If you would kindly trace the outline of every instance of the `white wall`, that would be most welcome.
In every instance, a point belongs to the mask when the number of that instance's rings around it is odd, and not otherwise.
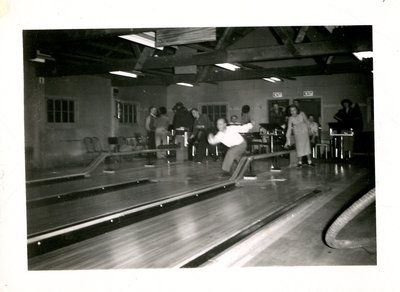
[[[210,84],[201,84],[192,88],[175,85],[169,86],[167,90],[167,103],[168,109],[171,109],[176,102],[182,101],[187,108],[198,107],[201,102],[225,102],[229,103],[229,111],[228,116],[235,114],[240,116],[241,108],[244,104],[248,104],[251,108],[252,116],[257,123],[268,122],[267,100],[272,100],[272,93],[277,91],[283,93],[283,99],[303,98],[303,91],[312,90],[315,96],[321,97],[322,103],[322,127],[327,131],[329,122],[334,122],[333,116],[340,108],[340,101],[344,98],[348,98],[360,104],[363,115],[364,123],[364,130],[373,130],[373,124],[367,122],[367,98],[372,96],[372,81],[367,77],[362,74],[337,74],[333,75],[298,77],[294,81],[286,80],[275,84],[261,80],[235,81],[230,81],[220,82],[216,85]]]
[[[122,87],[118,88],[119,92],[118,98],[122,101],[133,102],[138,104],[138,109],[139,113],[138,119],[138,123],[134,125],[129,125],[116,123],[115,131],[115,135],[118,136],[133,137],[135,133],[145,134],[145,120],[149,112],[149,106],[155,106],[158,108],[162,106],[166,106],[166,102],[167,90],[165,86],[137,86],[135,87]]]

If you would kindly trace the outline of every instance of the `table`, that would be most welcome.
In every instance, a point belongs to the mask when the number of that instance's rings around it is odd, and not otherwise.
[[[354,136],[354,132],[352,131],[348,133],[334,133],[331,131],[330,133],[332,149],[332,154],[334,158],[346,159],[345,158],[344,143],[344,138],[347,137],[352,137]],[[347,158],[351,158],[351,150],[348,150],[349,157]]]

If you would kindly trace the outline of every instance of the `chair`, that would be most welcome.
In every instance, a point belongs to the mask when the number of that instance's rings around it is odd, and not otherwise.
[[[330,144],[323,143],[319,143],[314,146],[312,150],[313,154],[313,158],[323,157],[322,156],[324,152],[325,159],[328,159],[329,145]]]
[[[94,152],[98,153],[103,152],[103,150],[102,146],[98,137],[92,137],[92,141],[94,150]]]

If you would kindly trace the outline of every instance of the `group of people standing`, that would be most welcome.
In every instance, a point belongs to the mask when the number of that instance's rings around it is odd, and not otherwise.
[[[205,159],[207,147],[211,156],[217,158],[215,154],[215,147],[208,147],[219,143],[224,144],[228,149],[226,153],[222,168],[227,175],[230,171],[233,163],[236,160],[246,151],[247,143],[240,133],[244,133],[250,131],[255,125],[250,116],[250,108],[247,104],[242,107],[241,122],[236,115],[232,115],[230,123],[224,118],[220,118],[216,121],[217,131],[207,114],[203,114],[196,108],[189,110],[185,108],[182,102],[179,102],[173,107],[174,117],[171,125],[165,106],[158,109],[154,106],[150,108],[149,115],[146,119],[146,128],[148,136],[148,147],[152,149],[156,148],[160,145],[167,144],[167,134],[169,130],[184,131],[190,133],[189,142],[189,150],[193,144],[196,146],[196,153],[193,160],[199,164]],[[286,138],[285,149],[294,144],[298,158],[298,167],[303,167],[303,158],[306,157],[308,166],[314,166],[311,157],[311,149],[318,142],[319,136],[319,125],[314,119],[314,115],[307,115],[299,108],[299,103],[296,99],[293,104],[289,105],[286,109],[281,107],[278,103],[274,103],[270,115],[270,123],[275,124],[286,130]],[[362,121],[361,112],[358,106],[352,104],[351,100],[345,99],[341,102],[342,108],[334,117],[343,128],[352,128],[355,134],[361,132],[362,126]],[[166,157],[164,153],[158,152],[157,156],[160,158]]]
[[[173,108],[174,116],[171,125],[165,106],[158,109],[154,106],[150,107],[149,114],[146,119],[145,126],[148,137],[148,149],[154,149],[163,144],[167,144],[167,136],[168,130],[185,131],[190,133],[189,139],[189,150],[195,145],[196,149],[194,157],[191,157],[191,151],[189,151],[189,156],[194,162],[201,163],[204,159],[206,155],[206,149],[208,149],[210,156],[216,160],[217,158],[215,151],[215,147],[208,147],[214,145],[220,143],[224,144],[228,149],[225,156],[222,168],[225,174],[229,174],[232,167],[233,162],[239,158],[246,151],[247,145],[246,141],[239,133],[247,132],[254,126],[254,122],[250,122],[250,107],[246,104],[242,109],[241,124],[238,120],[237,116],[231,116],[231,123],[228,124],[225,118],[219,118],[216,122],[217,130],[207,114],[203,114],[196,108],[189,110],[185,107],[182,102],[178,102]],[[156,157],[161,158],[165,157],[164,152],[158,152]]]
[[[169,118],[167,114],[167,110],[165,107],[161,107],[158,109],[154,106],[150,106],[149,114],[146,119],[145,124],[145,128],[147,132],[148,142],[148,149],[154,149],[163,144],[167,144],[167,136],[169,128]],[[161,152],[157,152],[157,158],[161,158],[165,157],[165,153]]]
[[[171,124],[165,107],[160,107],[158,110],[155,106],[150,107],[149,114],[146,119],[145,126],[148,138],[148,149],[154,149],[164,144],[167,144],[167,135],[169,130],[184,131],[191,133],[189,140],[191,145],[195,144],[197,146],[195,160],[197,162],[201,162],[204,158],[207,146],[207,135],[214,130],[213,124],[207,115],[200,113],[198,109],[194,108],[189,111],[183,104],[182,102],[178,102],[173,108],[174,116]],[[156,157],[161,158],[165,157],[164,152],[158,152]]]
[[[298,158],[298,167],[303,167],[303,157],[307,157],[307,166],[314,166],[314,165],[311,159],[311,150],[313,146],[319,142],[319,125],[314,119],[314,115],[307,115],[299,108],[299,101],[295,100],[292,105],[289,105],[285,113],[285,108],[280,107],[278,103],[274,103],[270,115],[270,122],[286,128],[286,142],[284,146],[287,148],[294,143]],[[350,99],[344,99],[340,102],[342,107],[334,117],[340,130],[352,130],[354,134],[354,144],[356,147],[359,143],[359,136],[362,130],[362,118],[361,111],[358,104],[354,104]],[[294,136],[294,141],[291,140]]]

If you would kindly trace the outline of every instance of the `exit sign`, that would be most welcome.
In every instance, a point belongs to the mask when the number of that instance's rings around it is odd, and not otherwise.
[[[283,97],[283,93],[281,92],[273,92],[272,95],[273,98],[279,98]]]
[[[313,92],[314,91],[303,91],[303,96],[308,97],[310,97],[314,95]]]

